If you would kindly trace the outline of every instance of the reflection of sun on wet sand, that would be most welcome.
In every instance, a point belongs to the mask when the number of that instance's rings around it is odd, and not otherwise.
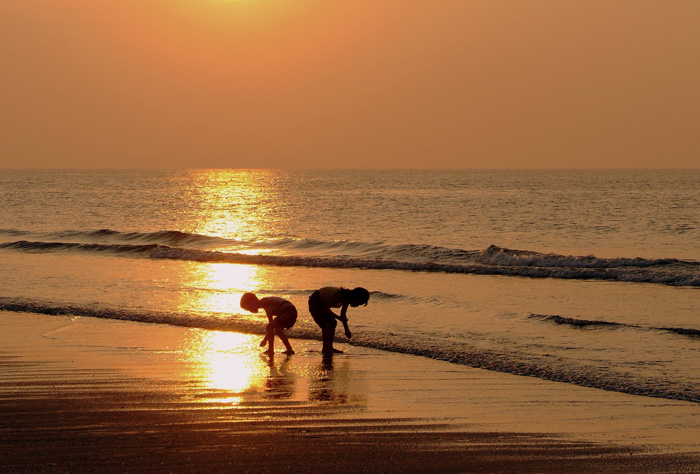
[[[259,336],[145,325],[90,319],[2,313],[0,348],[0,438],[2,471],[13,472],[245,472],[460,472],[691,472],[700,468],[697,458],[679,456],[681,452],[700,453],[700,408],[693,404],[619,394],[466,368],[439,361],[345,346],[346,354],[322,357],[318,341],[294,340],[297,355],[269,357],[260,354]]]

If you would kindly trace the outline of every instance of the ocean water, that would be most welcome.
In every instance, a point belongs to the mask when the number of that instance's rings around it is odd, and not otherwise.
[[[700,402],[700,171],[637,171],[223,170],[161,171],[1,170],[0,175],[0,310],[132,321],[135,336],[152,324],[185,326],[210,331],[264,332],[265,319],[242,311],[238,304],[242,292],[285,297],[297,305],[301,316],[289,336],[320,340],[320,332],[308,314],[307,299],[313,290],[325,285],[364,286],[372,292],[369,305],[347,311],[354,338],[349,341],[337,333],[338,345],[352,354],[352,345],[439,359],[450,363],[639,395]],[[113,341],[135,350],[127,341]]]

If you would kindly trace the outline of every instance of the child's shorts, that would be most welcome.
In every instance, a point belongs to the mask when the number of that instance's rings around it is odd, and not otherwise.
[[[324,311],[325,303],[322,298],[320,292],[316,289],[309,298],[308,303],[309,307],[309,311],[315,322],[323,329],[326,325],[334,328],[337,326],[337,322],[335,318],[331,317]]]
[[[297,311],[295,306],[290,302],[286,302],[281,305],[279,313],[273,320],[279,328],[280,327],[286,329],[293,327],[296,321],[297,317]]]

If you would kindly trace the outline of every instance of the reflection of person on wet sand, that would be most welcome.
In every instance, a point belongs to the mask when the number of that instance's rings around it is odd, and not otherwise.
[[[277,367],[271,361],[270,366],[270,372],[265,382],[264,389],[264,394],[265,398],[274,399],[288,399],[293,397],[295,393],[295,377],[293,373],[288,373],[287,367],[291,358],[285,358],[281,364]]]
[[[245,293],[241,298],[240,305],[242,308],[253,313],[257,313],[260,308],[264,309],[268,318],[269,323],[266,330],[266,335],[259,346],[263,347],[268,343],[270,348],[266,351],[270,356],[274,355],[274,336],[277,335],[286,347],[284,354],[295,354],[283,329],[289,329],[295,324],[297,317],[297,311],[294,305],[290,302],[282,298],[276,297],[266,297],[259,299],[254,293]]]
[[[351,403],[362,404],[366,403],[358,392],[352,393],[350,391],[351,387],[355,387],[357,381],[349,374],[350,370],[346,360],[341,366],[334,370],[333,354],[323,354],[322,363],[317,372],[310,378],[309,395],[309,401],[327,403],[335,405],[347,405]]]
[[[323,354],[338,353],[343,352],[334,348],[333,344],[337,323],[336,319],[342,322],[345,330],[346,337],[351,338],[351,333],[349,329],[346,314],[348,306],[356,307],[362,305],[366,305],[370,296],[368,290],[359,287],[352,290],[336,287],[325,287],[313,292],[309,299],[309,310],[314,320],[322,328]],[[334,313],[330,308],[341,308],[340,315]]]

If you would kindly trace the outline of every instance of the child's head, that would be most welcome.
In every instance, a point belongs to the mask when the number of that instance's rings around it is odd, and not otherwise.
[[[257,296],[253,293],[247,292],[242,295],[240,302],[240,306],[244,309],[253,313],[257,313],[260,306],[260,302]]]
[[[369,291],[362,287],[358,287],[350,291],[350,295],[349,302],[352,307],[356,307],[362,305],[367,305],[370,295]]]

